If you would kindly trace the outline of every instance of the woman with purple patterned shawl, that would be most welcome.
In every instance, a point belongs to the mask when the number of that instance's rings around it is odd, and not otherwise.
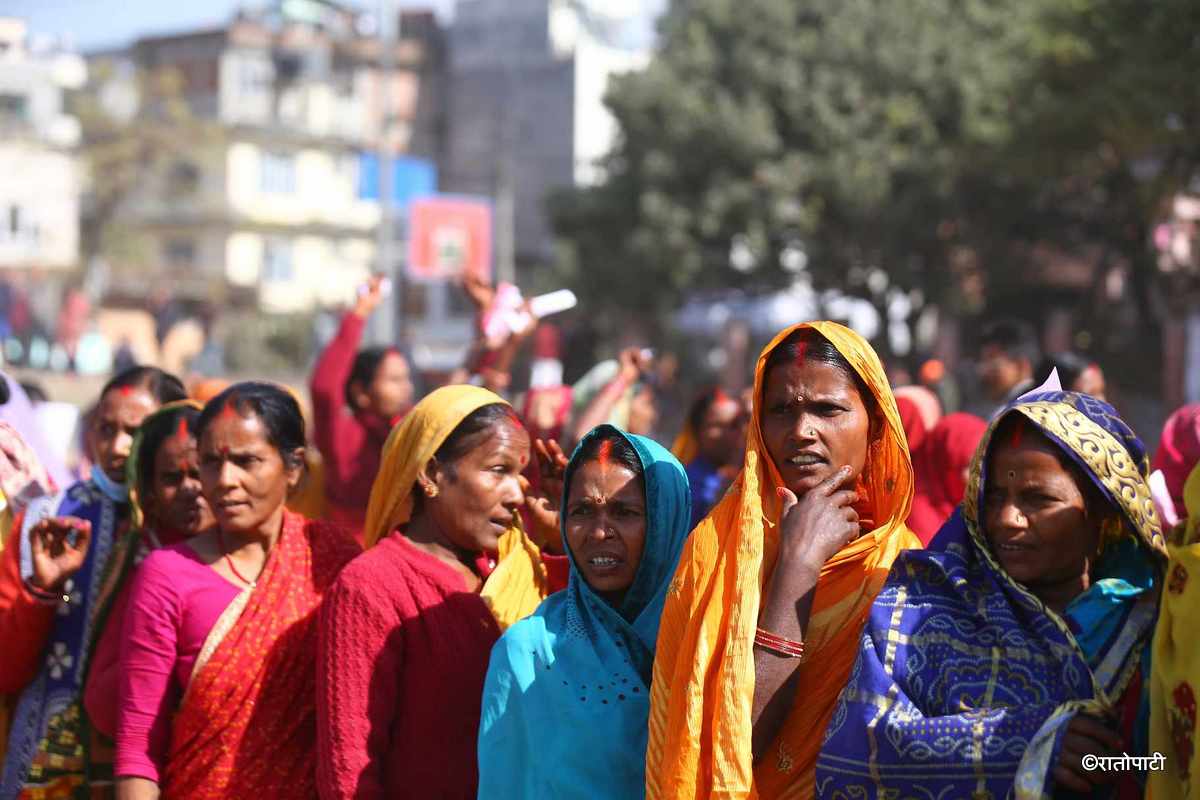
[[[925,550],[904,551],[870,610],[858,659],[829,725],[817,769],[817,791],[820,798],[1037,798],[1062,795],[1069,788],[1057,779],[1064,738],[1077,715],[1112,720],[1129,754],[1145,753],[1148,707],[1141,677],[1149,675],[1149,641],[1154,627],[1165,545],[1147,483],[1148,461],[1143,445],[1109,405],[1077,393],[1053,391],[1022,396],[992,422],[974,457],[965,501]],[[1057,613],[1005,570],[983,526],[989,467],[1011,432],[1014,445],[1031,424],[1066,469],[1089,501],[1086,514],[1105,514],[1098,555],[1091,561],[1090,586]],[[1099,788],[1100,796],[1140,796],[1140,776],[1127,772],[1119,783]]]

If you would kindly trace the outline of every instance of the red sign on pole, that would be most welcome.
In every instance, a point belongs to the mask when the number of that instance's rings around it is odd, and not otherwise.
[[[439,196],[413,200],[409,209],[409,247],[407,273],[411,278],[422,280],[456,278],[465,273],[474,274],[490,282],[492,269],[492,205],[487,199],[449,196]]]

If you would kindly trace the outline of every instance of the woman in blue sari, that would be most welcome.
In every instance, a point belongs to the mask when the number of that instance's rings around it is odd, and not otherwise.
[[[602,424],[583,438],[566,469],[560,520],[571,569],[568,588],[545,599],[534,615],[512,626],[494,647],[485,684],[479,742],[480,798],[630,798],[643,796],[650,683],[658,628],[665,597],[690,527],[690,495],[685,470],[671,454],[651,440]]]
[[[1143,444],[1108,404],[1074,392],[1049,391],[1023,396],[992,422],[974,458],[964,503],[924,551],[906,551],[894,563],[889,579],[870,611],[858,660],[831,720],[817,768],[819,798],[947,797],[1030,798],[1074,796],[1141,797],[1143,775],[1136,770],[1097,770],[1093,758],[1147,753],[1149,652],[1166,549],[1147,482],[1148,462]]]

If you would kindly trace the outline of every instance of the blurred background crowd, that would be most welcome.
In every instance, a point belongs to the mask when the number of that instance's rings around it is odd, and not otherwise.
[[[1074,372],[1105,377],[1107,395],[1152,445],[1169,411],[1200,396],[1200,260],[1195,247],[1200,208],[1200,100],[1189,83],[1200,63],[1195,37],[1200,10],[1184,0],[1144,5],[1126,0],[885,3],[878,0],[702,0],[644,3],[573,0],[470,0],[352,5],[325,0],[225,1],[189,8],[137,1],[117,16],[100,3],[14,0],[0,22],[0,329],[4,363],[47,408],[50,435],[70,439],[67,408],[93,398],[103,378],[132,363],[155,364],[190,379],[265,377],[300,386],[372,273],[390,282],[361,336],[365,345],[397,345],[426,388],[446,381],[471,360],[484,307],[463,285],[519,286],[525,297],[568,288],[579,304],[543,322],[505,364],[504,391],[574,384],[630,346],[652,350],[642,367],[656,390],[655,434],[673,440],[697,391],[713,384],[734,396],[749,383],[753,354],[779,328],[801,319],[840,319],[872,340],[896,384],[933,389],[944,412],[986,413],[1038,370],[1043,358],[1066,353]]]

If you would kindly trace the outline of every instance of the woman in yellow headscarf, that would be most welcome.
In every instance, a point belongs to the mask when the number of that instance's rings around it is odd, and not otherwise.
[[[1188,517],[1176,527],[1166,544],[1169,558],[1159,616],[1152,646],[1150,752],[1165,755],[1165,769],[1150,772],[1148,797],[1158,800],[1181,800],[1200,797],[1200,732],[1197,725],[1197,704],[1200,697],[1200,649],[1196,645],[1195,632],[1200,624],[1200,465],[1192,470],[1183,487],[1183,497]]]
[[[848,328],[831,322],[813,322],[783,330],[761,353],[756,367],[752,417],[743,469],[730,491],[691,535],[671,586],[662,618],[653,678],[646,776],[648,798],[812,798],[815,764],[826,725],[855,658],[865,618],[899,551],[920,545],[905,525],[913,493],[913,475],[899,414],[880,361],[867,342]]]
[[[448,386],[432,392],[389,434],[368,506],[365,533],[368,550],[343,570],[321,610],[318,655],[318,780],[321,797],[474,797],[477,786],[475,743],[489,653],[503,629],[532,612],[554,585],[538,549],[519,526],[518,508],[525,502],[521,474],[530,457],[529,436],[509,405],[492,392],[473,386]]]

